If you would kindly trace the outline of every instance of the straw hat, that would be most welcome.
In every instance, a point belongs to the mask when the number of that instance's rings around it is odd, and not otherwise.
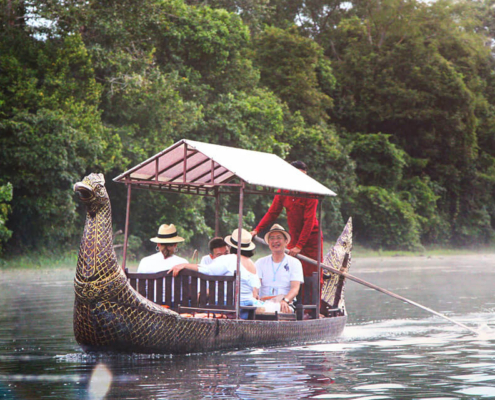
[[[273,232],[279,232],[283,234],[286,238],[289,243],[291,241],[291,237],[289,233],[280,225],[278,224],[274,224],[266,234],[265,233],[264,239],[266,243],[268,243],[268,239],[270,234]]]
[[[159,228],[157,237],[151,238],[150,240],[155,243],[172,243],[170,244],[176,243],[183,242],[184,238],[178,236],[176,228],[173,224],[168,225],[163,223]]]
[[[247,231],[243,229],[241,231],[241,250],[244,250],[249,251],[255,249],[255,245],[252,241],[252,235]],[[236,229],[231,233],[233,234],[226,237],[224,238],[225,242],[229,245],[235,248],[238,248],[238,229]]]

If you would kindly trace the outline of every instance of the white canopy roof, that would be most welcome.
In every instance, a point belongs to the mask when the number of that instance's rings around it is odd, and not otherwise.
[[[335,193],[312,178],[295,168],[274,154],[259,152],[183,139],[159,153],[115,178],[114,181],[145,187],[150,189],[154,186],[170,191],[205,195],[217,187],[226,186],[239,186],[240,182],[236,184],[231,183],[236,177],[248,184],[268,188],[274,188],[320,196],[335,196]]]

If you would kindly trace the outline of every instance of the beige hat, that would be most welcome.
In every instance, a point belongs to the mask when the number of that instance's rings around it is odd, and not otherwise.
[[[289,233],[280,225],[278,224],[274,224],[266,234],[265,233],[264,239],[266,243],[268,243],[268,239],[270,234],[273,232],[281,232],[286,238],[289,243],[291,241],[291,237]]]
[[[157,237],[151,238],[150,240],[155,243],[176,243],[183,242],[184,238],[177,236],[177,232],[176,227],[172,224],[168,225],[163,223],[159,228]]]
[[[252,235],[247,231],[243,229],[241,231],[241,250],[245,250],[248,251],[252,250],[256,248],[255,244],[252,241]],[[229,245],[235,248],[238,248],[238,229],[236,229],[231,233],[233,234],[226,237],[224,238],[225,242]]]

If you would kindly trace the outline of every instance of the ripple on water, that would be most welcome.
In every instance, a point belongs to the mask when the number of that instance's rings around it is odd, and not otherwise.
[[[319,395],[311,397],[313,399],[343,399],[364,400],[373,400],[388,399],[392,398],[388,396],[384,396],[380,395],[378,396],[372,395],[374,396],[369,396],[367,395],[363,396],[356,394],[348,395],[350,394],[322,394],[324,395]]]
[[[472,396],[491,397],[495,397],[495,387],[491,386],[476,386],[472,387],[470,387],[460,390],[454,392]]]
[[[495,380],[495,376],[491,375],[479,374],[470,374],[466,375],[463,375],[449,376],[449,378],[454,379],[465,381],[471,383],[481,382]]]
[[[383,383],[379,383],[381,384],[374,384],[364,385],[353,387],[353,390],[360,390],[379,391],[384,391],[392,389],[406,389],[407,387],[403,385],[399,384]]]

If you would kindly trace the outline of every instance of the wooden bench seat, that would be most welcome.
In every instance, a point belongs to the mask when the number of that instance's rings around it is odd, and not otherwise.
[[[175,311],[179,311],[179,307],[187,307],[189,312],[196,308],[199,313],[204,309],[212,310],[235,311],[234,300],[235,276],[218,276],[206,275],[193,270],[183,269],[176,278],[166,271],[155,273],[131,273],[126,270],[126,274],[131,286],[138,291],[141,295],[157,304],[167,306]]]
[[[197,312],[202,313],[214,312],[231,313],[235,312],[235,276],[216,276],[206,275],[193,270],[183,269],[176,278],[164,271],[155,273],[131,273],[126,270],[126,274],[132,287],[138,291],[141,295],[157,304],[166,306],[175,311],[189,313]],[[318,283],[317,271],[310,277],[305,277],[305,282],[301,286],[298,296],[298,303],[294,314],[275,313],[271,314],[256,314],[256,307],[240,307],[240,311],[248,311],[248,319],[279,320],[303,320],[305,313],[312,319],[317,319]],[[330,316],[338,315],[341,311],[339,308],[326,310]]]

